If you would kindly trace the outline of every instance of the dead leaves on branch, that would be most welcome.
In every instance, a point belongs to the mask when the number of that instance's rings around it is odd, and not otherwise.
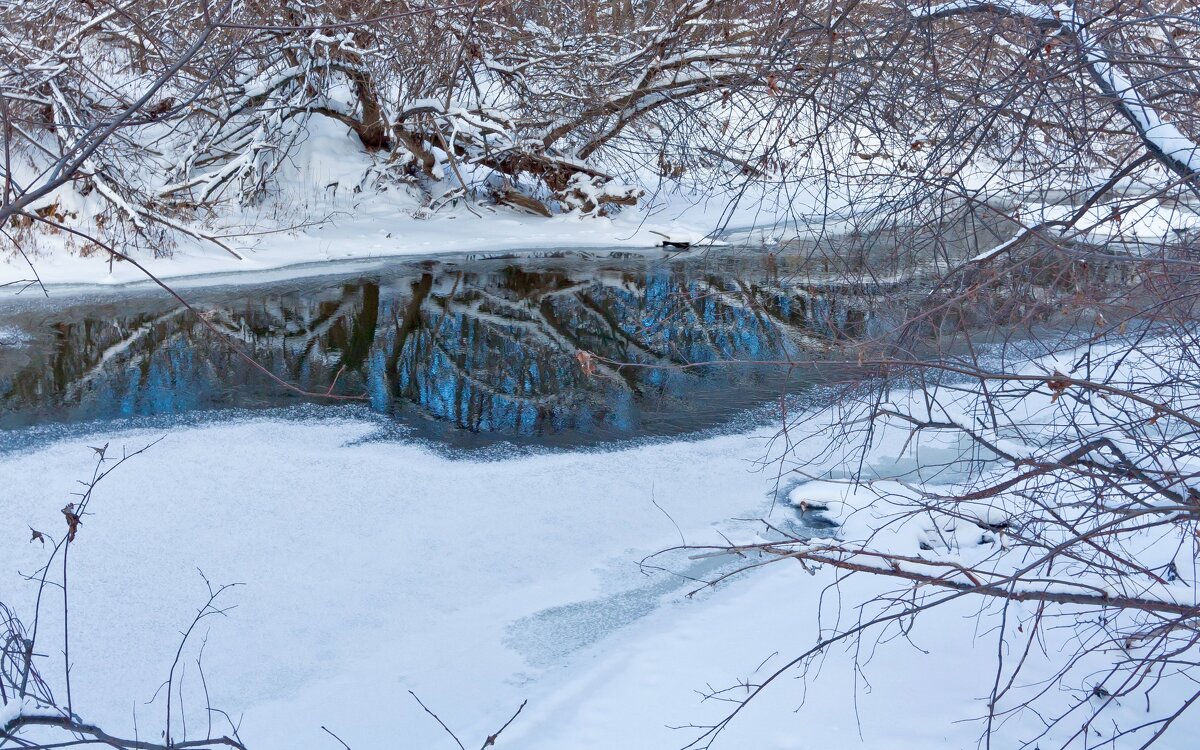
[[[121,457],[109,458],[107,453],[111,443],[106,443],[102,446],[89,446],[96,456],[96,469],[90,481],[80,482],[87,488],[76,496],[81,499],[77,502],[69,502],[61,510],[68,529],[64,542],[68,544],[74,542],[81,526],[86,506],[96,485],[114,469],[130,459],[142,453],[159,442],[160,438],[133,452],[122,451]],[[30,537],[29,543],[38,542],[44,546],[48,538],[53,543],[55,539],[29,525]],[[113,462],[106,471],[102,469],[106,462]],[[59,545],[54,543],[56,551]]]
[[[1053,376],[1046,381],[1046,383],[1052,394],[1051,399],[1051,403],[1056,402],[1060,397],[1067,390],[1071,384],[1071,380],[1066,376],[1056,370]]]
[[[82,524],[80,516],[76,511],[76,507],[75,503],[68,503],[62,510],[68,526],[67,542],[70,543],[74,541],[78,529]]]
[[[1050,403],[1054,404],[1067,392],[1072,385],[1077,385],[1076,381],[1056,369],[1051,376],[1044,381],[1051,393]],[[1173,413],[1165,404],[1154,403],[1149,405],[1152,413],[1144,422],[1148,425],[1156,425],[1159,421]],[[1096,393],[1098,397],[1106,402],[1110,399],[1109,395],[1104,393]],[[1091,389],[1093,385],[1086,383],[1080,383],[1081,387],[1086,391]]]

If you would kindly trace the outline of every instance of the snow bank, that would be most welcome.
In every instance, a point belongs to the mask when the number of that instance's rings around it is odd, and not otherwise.
[[[204,598],[198,567],[213,583],[245,582],[227,595],[237,609],[209,623],[203,667],[215,704],[244,719],[242,735],[255,750],[314,746],[323,741],[322,723],[354,746],[369,747],[394,734],[398,721],[414,747],[434,747],[446,739],[405,692],[412,688],[464,737],[481,738],[494,731],[524,697],[541,704],[571,674],[575,653],[644,615],[687,583],[682,579],[638,572],[637,559],[680,540],[676,522],[689,540],[718,540],[712,525],[763,508],[771,481],[746,469],[760,449],[742,436],[607,452],[583,452],[486,462],[449,460],[407,443],[361,442],[374,428],[367,423],[245,423],[176,431],[102,484],[72,552],[72,680],[75,705],[111,732],[131,730],[133,710],[143,731],[166,711],[161,701],[146,707],[170,665],[178,636]],[[131,433],[72,439],[0,460],[6,483],[6,522],[0,530],[0,589],[19,610],[30,611],[34,589],[16,574],[37,567],[45,551],[29,541],[29,526],[57,534],[63,500],[91,470],[90,444],[138,447],[158,435]],[[584,635],[568,650],[544,637],[557,623]],[[189,711],[204,710],[198,682],[184,692]],[[47,609],[43,632],[54,632],[56,615]],[[42,668],[52,675],[60,668],[51,655]]]
[[[400,728],[412,747],[441,747],[449,739],[405,692],[412,689],[464,739],[481,742],[527,697],[530,704],[501,740],[505,746],[536,750],[680,747],[695,731],[669,727],[718,720],[731,706],[695,692],[763,677],[815,640],[826,580],[785,564],[692,599],[682,598],[696,582],[636,566],[644,555],[679,542],[717,543],[746,525],[724,519],[767,514],[774,477],[751,470],[769,431],[690,442],[477,463],[441,458],[409,444],[363,442],[370,425],[249,422],[176,432],[102,484],[72,552],[72,676],[75,705],[111,731],[156,725],[165,710],[161,701],[146,705],[166,673],[179,635],[205,594],[196,567],[214,582],[245,582],[227,602],[238,605],[226,618],[209,621],[203,666],[214,704],[242,719],[242,736],[254,750],[318,746],[327,726],[354,747],[376,747]],[[977,663],[975,634],[952,616],[920,624],[911,637],[926,653],[902,646],[879,650],[868,692],[841,650],[832,653],[812,691],[788,678],[752,705],[719,746],[737,748],[887,747],[896,750],[970,746],[978,727],[953,720],[977,714],[992,675],[959,665]],[[8,522],[0,530],[0,581],[25,609],[34,590],[15,574],[43,559],[26,526],[57,530],[60,501],[90,469],[89,442],[137,447],[158,435],[129,433],[66,441],[0,459],[0,472],[11,479]],[[695,562],[673,557],[670,568],[697,579],[718,569]],[[867,597],[873,584],[855,580],[842,594]],[[191,711],[204,708],[197,684],[184,693]],[[49,609],[43,627],[54,633],[57,616]]]
[[[372,440],[372,424],[352,421],[308,423],[263,420],[180,429],[103,483],[72,551],[72,675],[75,703],[112,731],[129,731],[134,711],[143,730],[162,720],[162,700],[147,705],[170,665],[178,637],[205,593],[195,568],[217,583],[239,581],[228,617],[207,622],[204,671],[214,704],[242,718],[242,737],[256,750],[316,746],[326,725],[353,747],[375,747],[402,732],[413,747],[441,747],[449,739],[406,693],[412,689],[464,739],[483,741],[527,698],[530,704],[500,742],[529,750],[683,747],[698,733],[694,726],[720,721],[740,698],[830,632],[872,615],[857,606],[884,591],[910,592],[907,584],[822,571],[815,576],[788,559],[687,599],[686,593],[740,559],[668,557],[651,561],[674,572],[636,565],[645,555],[673,545],[763,539],[755,516],[782,523],[802,509],[839,521],[838,535],[916,557],[946,551],[969,561],[1003,543],[985,527],[1000,524],[1012,509],[997,503],[964,504],[959,518],[908,515],[916,490],[953,489],[967,474],[947,458],[962,446],[936,432],[911,442],[903,425],[883,426],[864,468],[877,482],[855,486],[837,479],[800,482],[759,469],[774,430],[630,448],[487,460],[454,460],[409,443]],[[807,683],[791,668],[731,723],[718,748],[974,748],[995,676],[993,620],[974,621],[980,603],[965,598],[902,625],[873,632],[863,643],[838,645],[810,664]],[[19,610],[28,611],[35,591],[17,572],[35,569],[45,552],[29,540],[28,527],[58,532],[62,500],[90,470],[90,444],[137,447],[158,436],[143,432],[70,439],[0,458],[8,513],[0,531],[0,589]],[[1053,673],[1054,655],[1075,648],[1076,629],[1047,629],[1027,665],[1028,686]],[[1024,425],[1048,424],[1047,411],[1063,407],[1046,392],[1010,409],[1009,418]],[[1019,742],[1043,730],[1037,715],[1027,712],[1005,716],[1004,737]],[[1200,729],[1200,714],[1181,717],[1160,747],[1177,750]],[[192,650],[185,705],[193,728],[204,719]],[[1136,700],[1104,714],[1125,727],[1146,720]],[[1065,707],[1077,701],[1081,686],[1063,684],[1049,698]],[[799,430],[820,430],[830,414],[806,414]],[[44,611],[44,632],[57,632],[56,613]],[[1145,738],[1135,734],[1107,747],[1135,747]],[[43,667],[49,675],[62,669],[51,652]],[[770,503],[777,485],[786,502]],[[895,390],[897,406],[912,397]],[[1052,732],[1042,747],[1064,739]]]

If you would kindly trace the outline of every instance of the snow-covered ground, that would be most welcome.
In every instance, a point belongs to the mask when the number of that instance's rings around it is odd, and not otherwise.
[[[311,122],[307,139],[276,177],[270,197],[256,207],[223,206],[197,228],[226,246],[176,233],[159,258],[147,248],[121,247],[158,278],[212,277],[227,283],[234,277],[257,278],[267,271],[303,273],[338,262],[440,254],[494,254],[556,250],[650,251],[667,241],[702,244],[721,242],[768,248],[783,240],[836,236],[891,221],[893,183],[848,178],[832,185],[822,179],[783,187],[750,183],[732,187],[711,179],[666,181],[644,171],[632,178],[647,194],[638,204],[607,217],[564,214],[546,218],[480,202],[452,204],[430,212],[419,196],[398,185],[386,191],[360,191],[362,179],[374,164],[347,129],[324,117]],[[22,235],[23,255],[10,250],[0,256],[0,291],[21,289],[36,277],[45,285],[119,285],[147,281],[144,273],[126,262],[111,263],[102,250],[84,251],[85,241],[69,233],[43,230]],[[1138,198],[1153,187],[1125,180],[1112,198],[1084,212],[1076,224],[1079,238],[1100,241],[1115,237],[1134,242],[1158,242],[1200,227],[1200,213],[1194,205],[1171,200]],[[988,203],[1026,227],[1069,217],[1078,201],[1106,176],[1085,176],[1053,193],[1024,193],[1024,182],[1004,169],[982,162],[962,175],[977,205]],[[95,194],[85,198],[67,186],[42,201],[79,218],[81,232],[97,231],[90,218],[105,205]]]
[[[335,272],[341,263],[436,255],[489,256],[553,251],[652,252],[666,240],[704,245],[728,243],[773,250],[780,241],[836,236],[856,228],[853,220],[832,218],[813,225],[798,222],[793,210],[807,212],[807,207],[766,207],[755,198],[744,200],[728,214],[725,198],[680,194],[667,197],[649,211],[629,210],[612,217],[532,216],[501,208],[477,207],[478,216],[466,210],[448,211],[423,218],[413,218],[411,208],[380,201],[334,208],[323,223],[291,229],[231,226],[227,237],[244,257],[239,259],[216,247],[184,239],[165,257],[157,258],[140,251],[132,256],[154,275],[163,280],[222,283]],[[1107,209],[1090,211],[1080,225],[1090,228],[1081,236],[1099,241],[1112,237],[1128,242],[1156,243],[1200,226],[1197,213],[1185,207],[1142,204],[1133,206],[1118,224],[1109,220]],[[148,282],[144,272],[125,262],[110,263],[100,252],[83,257],[54,243],[30,257],[38,280],[51,288],[82,285],[115,286]],[[0,259],[0,292],[12,293],[36,278],[20,254]],[[1028,224],[1061,219],[1073,212],[1069,204],[1017,202],[1011,210]],[[987,256],[1006,244],[1001,241]]]
[[[465,739],[480,742],[527,697],[530,704],[503,739],[516,748],[669,748],[689,742],[691,731],[667,728],[715,718],[728,704],[701,700],[694,691],[748,677],[815,639],[815,606],[824,582],[785,567],[688,600],[683,597],[696,583],[636,565],[643,556],[679,542],[716,542],[745,525],[729,518],[767,515],[775,476],[754,469],[768,431],[688,442],[483,462],[449,460],[410,444],[361,442],[371,425],[251,421],[175,432],[105,480],[71,552],[72,697],[86,717],[121,732],[158,725],[163,700],[145,706],[166,675],[180,634],[205,596],[197,568],[214,583],[245,582],[227,595],[228,617],[208,620],[204,670],[214,704],[241,718],[246,743],[259,750],[328,745],[324,724],[355,748],[378,748],[401,736],[414,748],[435,748],[451,741],[407,694],[412,689]],[[988,674],[952,668],[972,650],[971,631],[924,645],[936,649],[922,664],[947,666],[936,689],[901,648],[876,667],[871,695],[834,662],[797,712],[803,693],[791,679],[733,726],[726,747],[793,748],[857,745],[860,728],[865,746],[900,737],[890,749],[961,745],[977,730],[947,721],[985,691]],[[11,603],[29,608],[36,589],[15,574],[40,565],[45,550],[29,541],[29,527],[59,531],[61,505],[91,467],[89,442],[137,447],[157,437],[154,433],[71,439],[0,460],[8,519],[0,541],[2,587]],[[721,565],[670,558],[673,568],[698,577]],[[934,717],[919,713],[919,687],[945,705]],[[193,664],[185,696],[193,711],[204,705]],[[53,605],[43,632],[55,632]]]
[[[561,216],[548,219],[502,210],[480,217],[461,211],[420,219],[399,215],[396,206],[380,202],[374,206],[353,208],[353,217],[334,216],[319,226],[250,237],[236,244],[245,257],[242,261],[215,247],[205,247],[195,243],[181,243],[169,257],[155,259],[144,253],[135,254],[136,259],[161,279],[206,275],[251,274],[309,264],[324,264],[327,270],[331,262],[454,253],[493,254],[521,251],[592,249],[638,251],[661,247],[665,235],[676,241],[700,241],[708,230],[699,221],[655,220],[631,213],[611,219]],[[75,284],[117,285],[145,281],[145,274],[126,262],[112,264],[98,253],[85,258],[69,252],[48,251],[32,259],[40,279],[48,285]],[[0,284],[33,278],[28,265],[18,256],[0,264]]]
[[[242,256],[241,260],[215,243],[178,234],[161,258],[144,248],[119,247],[161,279],[208,275],[257,275],[265,271],[339,261],[455,253],[499,253],[548,250],[597,249],[633,251],[662,247],[663,242],[711,243],[718,229],[740,229],[739,239],[760,242],[795,232],[795,210],[810,211],[816,199],[809,195],[781,198],[761,186],[722,190],[705,183],[661,183],[650,174],[641,182],[648,195],[635,207],[605,218],[565,214],[547,218],[497,206],[456,203],[434,212],[424,207],[421,198],[398,185],[387,191],[358,191],[364,174],[374,164],[347,128],[319,117],[303,145],[277,177],[275,190],[263,205],[252,208],[226,206],[201,229]],[[116,285],[145,281],[144,273],[126,262],[110,264],[104,251],[82,252],[83,240],[65,232],[37,231],[24,236],[21,244],[26,256],[10,251],[0,254],[0,290],[22,287],[20,282],[38,277],[46,285],[79,284]],[[95,194],[85,198],[69,187],[58,190],[43,202],[80,217],[90,217],[104,205]],[[833,214],[846,204],[824,200],[821,216]],[[82,219],[81,231],[95,231],[95,226]]]
[[[204,621],[204,675],[213,704],[233,715],[249,748],[335,747],[325,725],[354,748],[452,746],[452,741],[407,693],[412,690],[466,742],[483,742],[524,699],[530,702],[499,745],[541,750],[682,747],[733,705],[701,694],[762,678],[816,642],[819,616],[868,598],[885,584],[863,578],[845,580],[835,594],[828,571],[814,576],[787,560],[690,597],[685,594],[729,564],[729,558],[656,560],[673,573],[637,565],[646,555],[679,543],[708,544],[754,536],[754,517],[786,525],[795,509],[771,499],[779,477],[759,464],[774,428],[697,440],[511,458],[455,459],[408,442],[371,440],[375,425],[366,422],[249,420],[167,431],[75,436],[0,457],[7,522],[0,529],[0,591],[19,611],[30,612],[36,588],[17,573],[35,570],[47,551],[29,540],[29,527],[58,533],[65,523],[59,509],[92,469],[91,445],[110,442],[109,453],[164,439],[103,481],[71,551],[71,669],[75,710],[119,733],[159,731],[166,709],[159,688],[170,667],[180,635],[206,596],[198,568],[214,583],[244,583],[222,596],[229,615]],[[984,698],[992,687],[994,639],[972,619],[978,605],[963,600],[916,622],[903,639],[879,645],[834,647],[807,683],[790,673],[752,703],[717,744],[731,748],[970,748],[980,737]],[[190,738],[204,734],[204,699],[194,644],[184,658],[184,704]],[[885,444],[869,471],[911,471],[911,452],[895,453]],[[1182,750],[1197,721],[1189,716],[1159,747]],[[55,594],[43,614],[43,634],[60,632]],[[62,662],[44,635],[45,669],[53,678]],[[1028,736],[1027,724],[1008,722],[1006,738]]]
[[[163,700],[147,705],[169,669],[176,642],[206,593],[196,568],[215,583],[245,583],[226,594],[229,616],[207,621],[204,671],[214,704],[242,720],[242,736],[255,749],[327,746],[326,725],[355,748],[383,747],[401,735],[408,747],[440,747],[451,741],[406,693],[412,689],[465,740],[482,741],[526,698],[530,704],[503,738],[506,746],[528,748],[670,748],[690,741],[692,731],[667,727],[711,720],[729,707],[694,692],[751,677],[813,641],[822,581],[786,566],[686,599],[695,582],[637,566],[642,556],[681,542],[716,543],[747,525],[730,519],[767,515],[775,476],[755,470],[769,428],[749,434],[631,448],[485,461],[452,460],[406,443],[360,441],[373,429],[368,423],[250,421],[176,431],[103,482],[70,556],[73,702],[86,716],[120,732],[159,726]],[[927,658],[903,647],[880,654],[869,694],[835,655],[808,695],[794,679],[768,694],[731,728],[726,747],[851,747],[908,747],[965,746],[978,728],[949,721],[975,712],[973,697],[986,693],[987,671],[957,669],[974,647],[970,628],[926,644]],[[137,448],[159,435],[130,433],[70,439],[0,459],[8,520],[0,533],[0,572],[5,599],[27,611],[36,590],[16,574],[37,568],[46,551],[29,540],[29,527],[58,531],[63,522],[59,509],[91,467],[90,442]],[[203,697],[192,661],[184,697],[191,722],[201,721]],[[695,576],[710,575],[722,562],[667,558],[670,568]],[[42,627],[55,633],[57,616],[50,606]]]
[[[527,726],[557,724],[550,697],[597,661],[594,645],[648,613],[686,582],[665,576],[643,576],[634,564],[643,555],[679,540],[665,509],[691,537],[715,538],[709,525],[762,509],[771,482],[745,464],[756,452],[755,442],[730,437],[611,453],[590,452],[486,462],[452,461],[410,444],[357,442],[374,428],[366,423],[251,423],[177,431],[105,481],[72,551],[72,647],[74,700],[90,717],[130,729],[134,711],[143,730],[163,708],[145,705],[166,675],[179,633],[203,599],[199,567],[214,583],[245,582],[227,596],[238,608],[212,626],[203,664],[214,703],[245,719],[243,734],[256,748],[322,746],[322,723],[359,748],[375,746],[398,730],[416,747],[437,746],[440,732],[404,691],[413,689],[467,737],[483,737],[526,696],[532,700]],[[45,551],[29,541],[29,526],[58,530],[64,500],[91,468],[89,442],[137,447],[157,436],[137,433],[68,440],[0,461],[7,513],[0,550],[5,599],[27,608],[35,591],[15,574],[36,567]],[[194,709],[203,705],[197,682],[185,694]]]

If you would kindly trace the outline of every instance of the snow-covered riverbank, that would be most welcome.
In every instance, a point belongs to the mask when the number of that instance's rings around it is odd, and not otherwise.
[[[693,691],[748,676],[764,659],[810,640],[819,581],[785,570],[691,600],[680,599],[696,583],[636,566],[641,557],[681,541],[716,542],[745,524],[727,519],[765,514],[774,476],[753,471],[768,432],[607,452],[574,453],[480,463],[448,460],[406,444],[353,442],[370,430],[365,424],[247,423],[174,432],[104,482],[71,552],[73,699],[85,716],[113,727],[152,726],[164,707],[146,704],[166,675],[178,636],[205,595],[197,567],[214,583],[242,582],[225,603],[238,605],[226,618],[211,620],[203,664],[214,704],[243,719],[242,735],[254,749],[322,746],[326,724],[354,747],[379,747],[379,738],[401,732],[412,747],[436,747],[449,740],[405,692],[413,689],[465,738],[486,737],[525,697],[531,701],[505,744],[529,748],[672,747],[689,734],[665,727],[713,717]],[[14,574],[35,569],[45,554],[39,544],[28,544],[28,527],[58,530],[62,500],[91,469],[89,440],[74,439],[2,461],[9,512],[0,557],[7,600],[30,607],[35,589]],[[800,694],[788,688],[755,711],[776,711],[769,721],[742,724],[759,747],[795,747],[852,736],[853,683],[835,674],[812,710],[792,715]],[[866,738],[890,737],[900,706],[888,697],[888,712],[867,711]],[[192,721],[202,721],[203,698],[198,681],[184,691]],[[139,447],[158,435],[138,433],[113,436],[112,446]],[[963,699],[979,686],[960,674]],[[698,564],[671,559],[684,572]]]
[[[832,570],[813,575],[786,561],[687,598],[699,579],[718,574],[731,558],[691,560],[682,555],[655,560],[673,572],[639,567],[638,560],[665,547],[755,537],[753,517],[786,524],[796,510],[771,498],[779,477],[759,465],[774,428],[693,441],[495,460],[453,460],[409,443],[364,441],[374,426],[358,421],[296,422],[256,420],[178,429],[103,481],[71,551],[71,651],[74,706],[85,718],[127,734],[162,725],[163,696],[149,703],[169,669],[180,634],[206,596],[198,568],[214,583],[245,583],[222,596],[229,615],[204,621],[204,675],[213,705],[230,712],[249,748],[326,747],[325,725],[355,748],[381,747],[398,735],[410,747],[441,747],[451,740],[407,693],[413,690],[466,741],[478,742],[497,729],[523,699],[530,703],[502,739],[503,746],[540,749],[677,748],[695,738],[695,726],[720,720],[734,705],[701,694],[763,678],[816,641],[820,618],[880,591],[887,583],[854,577],[831,589]],[[852,645],[830,650],[808,683],[787,677],[755,700],[721,738],[724,748],[973,748],[982,725],[959,720],[980,716],[995,673],[979,649],[995,647],[971,619],[977,607],[964,600],[916,622],[903,639],[862,652]],[[0,458],[8,521],[0,531],[0,572],[6,602],[29,613],[37,589],[17,574],[36,570],[47,550],[29,540],[29,527],[57,533],[64,524],[59,508],[92,469],[91,444],[111,440],[109,452],[142,447],[161,433],[131,432],[71,438]],[[205,733],[205,698],[195,665],[200,638],[185,653],[183,704],[192,737]],[[61,628],[57,596],[51,591],[41,628],[49,634]],[[61,669],[61,655],[47,645],[42,667],[53,679]],[[899,465],[883,451],[880,468]]]
[[[160,279],[215,276],[224,284],[239,276],[259,280],[265,272],[308,266],[297,273],[329,272],[338,262],[449,254],[498,255],[508,253],[598,249],[646,252],[663,245],[664,235],[679,241],[701,241],[706,231],[697,223],[667,221],[642,223],[637,217],[615,219],[582,219],[566,216],[546,219],[521,215],[508,211],[479,218],[463,212],[421,220],[396,218],[394,207],[382,207],[377,211],[357,213],[351,221],[334,219],[322,226],[294,232],[276,232],[239,243],[242,261],[216,248],[182,243],[169,257],[155,258],[137,252],[134,257]],[[55,250],[32,258],[38,276],[46,285],[120,285],[147,281],[145,274],[127,262],[111,264],[99,253],[86,257]],[[0,285],[33,278],[29,267],[18,257],[0,265]]]
[[[695,691],[754,677],[815,637],[817,603],[826,582],[787,566],[687,599],[696,582],[637,565],[645,555],[678,543],[719,543],[724,535],[746,534],[746,518],[769,514],[774,474],[755,471],[770,431],[634,448],[482,462],[448,460],[406,443],[355,442],[371,430],[367,424],[249,422],[176,431],[104,481],[71,551],[72,692],[77,711],[117,732],[159,725],[164,701],[147,704],[168,671],[179,636],[206,594],[197,569],[215,583],[245,583],[224,596],[236,609],[205,624],[204,671],[213,702],[241,722],[242,737],[256,750],[325,746],[324,724],[356,748],[381,747],[380,738],[402,735],[410,747],[439,747],[450,740],[407,694],[412,689],[465,739],[477,741],[496,729],[524,698],[531,703],[504,737],[506,746],[528,748],[672,748],[691,740],[692,731],[667,728],[719,718],[730,704],[701,700]],[[936,649],[915,671],[909,648],[885,653],[874,691],[866,695],[837,655],[808,697],[794,681],[769,694],[730,730],[727,747],[795,748],[857,745],[860,721],[864,747],[917,748],[965,743],[976,728],[951,724],[986,688],[987,673],[954,668],[974,647],[968,629],[924,646]],[[15,574],[36,569],[46,550],[28,541],[29,527],[59,531],[59,508],[91,466],[90,443],[110,438],[72,439],[0,460],[8,512],[0,552],[6,601],[28,610],[36,588]],[[192,733],[203,719],[204,700],[192,650],[184,696]],[[664,559],[677,572],[703,577],[724,563]],[[159,434],[113,434],[110,449],[141,447]],[[44,611],[46,633],[59,626],[52,603]],[[51,653],[43,666],[53,676],[61,658]],[[931,689],[930,668],[941,678]]]
[[[866,209],[888,198],[877,190],[842,186],[833,193],[810,187],[783,196],[756,184],[733,189],[692,181],[664,183],[645,173],[639,183],[648,195],[640,204],[606,216],[556,215],[547,219],[501,206],[456,204],[433,213],[404,192],[354,194],[355,170],[364,168],[361,154],[334,138],[305,146],[305,167],[285,180],[268,208],[228,210],[202,228],[229,248],[183,235],[173,237],[169,248],[120,247],[157,278],[181,284],[231,284],[337,272],[343,264],[408,257],[453,256],[482,257],[568,251],[655,253],[690,244],[694,252],[706,246],[728,244],[777,253],[788,241],[812,242],[889,228],[886,210],[874,216]],[[110,262],[108,254],[69,233],[42,231],[29,234],[20,253],[0,254],[0,298],[41,283],[62,293],[72,287],[117,287],[150,283],[145,272],[126,262]],[[1140,242],[1153,246],[1194,231],[1198,221],[1193,205],[1142,200],[1136,184],[1127,186],[1130,205],[1119,215],[1106,206],[1083,210],[1077,240],[1101,242],[1114,238],[1134,249]],[[1000,186],[991,191],[985,174],[971,172],[977,210],[1015,218],[1012,230],[1062,220],[1075,212],[1089,180],[1053,193],[1026,193]],[[1003,246],[1011,235],[988,230],[979,235],[980,251]],[[807,255],[812,249],[785,249]],[[318,187],[312,175],[323,175]]]
[[[727,518],[762,512],[771,483],[747,463],[761,449],[755,441],[732,436],[624,451],[575,453],[480,463],[442,459],[416,446],[392,443],[355,443],[373,428],[363,423],[312,424],[250,422],[177,431],[103,482],[72,551],[71,604],[73,701],[87,717],[131,731],[134,711],[143,730],[164,710],[161,702],[146,706],[169,667],[178,635],[205,596],[198,568],[214,583],[246,583],[228,594],[229,617],[213,620],[203,665],[214,704],[244,718],[243,735],[254,748],[313,747],[326,742],[321,723],[358,746],[373,747],[398,726],[414,747],[435,747],[444,739],[406,693],[409,688],[442,711],[464,737],[483,737],[525,697],[531,700],[525,731],[566,729],[561,713],[582,709],[581,703],[555,710],[553,697],[596,664],[598,643],[610,655],[615,633],[677,596],[687,582],[662,574],[646,577],[635,564],[642,556],[680,540],[672,518],[690,539],[719,540],[712,525],[728,526]],[[89,444],[109,437],[66,441],[2,460],[8,514],[0,554],[6,602],[27,609],[36,590],[16,574],[38,566],[46,551],[29,540],[29,526],[58,531],[61,505],[91,468]],[[184,694],[190,721],[202,721],[203,697],[193,668]],[[110,450],[141,447],[157,434],[114,434]],[[46,608],[45,632],[53,632],[54,607]]]
[[[161,279],[214,277],[227,284],[236,278],[259,280],[265,272],[314,273],[316,267],[334,268],[339,262],[437,255],[493,255],[580,250],[647,252],[663,247],[664,241],[710,245],[719,233],[734,231],[736,241],[762,244],[795,234],[796,208],[755,191],[743,197],[728,193],[710,195],[704,186],[677,186],[641,206],[606,217],[582,217],[570,214],[544,218],[496,206],[456,206],[432,214],[411,197],[403,194],[351,196],[349,183],[340,194],[302,185],[288,185],[296,197],[279,199],[282,207],[269,214],[247,210],[231,213],[206,229],[241,256],[241,260],[215,244],[180,236],[161,258],[143,249],[120,248]],[[81,253],[81,240],[67,233],[33,233],[23,248],[34,268],[18,253],[0,257],[0,290],[14,291],[35,276],[48,286],[75,285],[115,286],[147,281],[145,273],[128,263],[110,263],[106,252]],[[332,169],[337,154],[321,154],[319,170]],[[843,232],[842,224],[832,219],[824,231]]]

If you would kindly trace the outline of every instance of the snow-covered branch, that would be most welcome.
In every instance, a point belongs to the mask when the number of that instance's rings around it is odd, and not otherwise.
[[[1092,32],[1074,4],[1039,5],[1020,0],[991,0],[984,2],[969,0],[955,0],[947,3],[932,4],[911,11],[913,18],[924,22],[970,15],[989,15],[1020,19],[1031,23],[1038,28],[1061,36],[1073,44],[1080,60],[1101,92],[1134,128],[1146,149],[1167,168],[1200,190],[1200,145],[1161,114],[1143,95],[1133,81],[1113,60],[1114,55]]]

